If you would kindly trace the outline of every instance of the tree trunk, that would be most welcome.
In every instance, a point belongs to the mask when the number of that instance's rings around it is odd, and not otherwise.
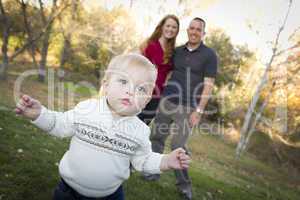
[[[10,24],[5,12],[2,2],[2,0],[0,0],[0,4],[1,18],[0,20],[3,25],[2,48],[1,46],[2,56],[2,63],[0,66],[0,79],[6,79],[7,74],[7,70],[9,62],[8,53],[8,44],[10,33]]]
[[[23,18],[26,32],[28,36],[27,42],[30,44],[29,47],[29,52],[32,58],[32,61],[35,68],[37,68],[37,64],[35,56],[35,45],[33,41],[32,31],[31,30],[30,25],[28,21],[27,13],[26,8],[27,10],[27,4],[23,1],[25,0],[21,0],[19,3],[21,4]]]
[[[60,61],[59,74],[58,72],[59,80],[62,81],[63,81],[65,75],[64,66],[68,58],[71,54],[72,48],[71,39],[72,41],[72,35],[70,29],[75,28],[73,27],[72,27],[76,19],[76,15],[79,1],[77,0],[72,0],[71,5],[72,5],[71,12],[72,12],[70,21],[67,27],[67,31],[64,30],[63,25],[62,28],[63,35],[64,37],[63,48],[61,52]],[[68,33],[65,33],[66,32]]]
[[[64,71],[64,66],[66,62],[68,57],[70,56],[71,48],[71,44],[70,40],[71,38],[71,34],[67,34],[67,35],[64,39],[63,50],[62,48],[60,63],[59,74],[58,74],[60,82],[61,81],[65,80],[64,79],[65,72]]]
[[[39,68],[39,76],[38,80],[42,82],[46,81],[45,80],[46,70],[45,72],[46,67],[48,51],[49,44],[49,40],[50,36],[51,27],[50,25],[47,29],[43,38],[42,46],[41,57]]]
[[[41,58],[39,68],[39,76],[38,80],[44,83],[46,71],[45,73],[48,51],[49,44],[49,40],[52,26],[52,21],[47,27],[45,33],[43,37],[42,44]],[[56,8],[56,1],[58,0],[53,0],[53,4],[51,10],[50,16],[48,20],[47,21],[46,15],[44,11],[44,2],[43,4],[42,0],[39,0],[40,8],[40,13],[42,20],[43,24],[46,26],[50,20],[52,18]]]
[[[4,29],[3,34],[3,42],[1,50],[2,50],[2,64],[0,66],[0,79],[6,79],[6,75],[9,62],[8,57],[8,47],[9,33],[9,29],[8,27]]]

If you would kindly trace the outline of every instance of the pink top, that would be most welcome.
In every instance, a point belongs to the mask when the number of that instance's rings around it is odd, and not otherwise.
[[[143,55],[149,59],[157,68],[158,71],[156,83],[156,86],[153,92],[153,96],[157,97],[161,97],[160,96],[163,90],[167,75],[173,68],[173,67],[170,61],[169,62],[164,64],[163,61],[164,52],[161,46],[159,41],[158,40],[156,41],[150,42],[146,48],[145,49]]]

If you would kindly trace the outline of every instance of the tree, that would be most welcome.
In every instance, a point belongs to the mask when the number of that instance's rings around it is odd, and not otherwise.
[[[33,65],[34,65],[36,69],[38,67],[35,54],[36,54],[36,48],[37,48],[34,42],[33,43],[34,33],[35,31],[41,29],[41,25],[37,22],[39,20],[35,20],[33,19],[37,17],[36,7],[32,6],[27,2],[23,1],[25,0],[21,0],[19,1],[18,1],[21,7],[22,14],[23,18],[25,31],[27,35],[27,43],[29,43],[29,52],[32,58]]]
[[[84,26],[79,28],[85,30],[84,32],[76,33],[74,34],[74,38],[77,38],[77,42],[74,45],[73,52],[84,62],[82,66],[88,69],[104,69],[107,65],[112,56],[114,56],[133,49],[137,48],[138,44],[138,37],[136,33],[134,21],[127,11],[124,7],[120,6],[121,7],[116,7],[111,10],[108,10],[102,7],[99,7],[88,12],[85,18]],[[76,66],[75,62],[73,66]]]
[[[12,56],[8,56],[9,46],[9,36],[15,35],[19,38],[24,39],[26,32],[30,31],[29,25],[24,27],[24,13],[26,15],[25,11],[23,6],[23,12],[21,11],[22,15],[20,15],[20,9],[15,5],[15,1],[11,0],[5,1],[5,5],[1,0],[0,3],[0,16],[1,24],[0,26],[2,35],[2,63],[0,66],[0,78],[5,79],[6,77],[6,73],[9,62],[13,61],[17,56],[24,52],[28,47],[32,47],[34,42],[35,44],[42,36],[46,35],[43,39],[42,58],[40,64],[42,69],[45,67],[48,48],[48,44],[49,37],[50,31],[49,27],[53,22],[56,17],[61,14],[68,5],[69,4],[61,4],[61,9],[54,9],[54,10],[48,19],[44,18],[42,27],[38,30],[36,34],[29,36],[26,42],[21,46],[15,49],[15,51],[10,55]],[[41,11],[40,15],[45,15],[44,11]],[[43,1],[39,0],[39,3],[41,3],[43,8]],[[24,30],[28,30],[24,33]]]
[[[9,62],[8,50],[9,40],[10,36],[14,33],[19,33],[22,28],[20,28],[20,22],[19,24],[20,18],[19,11],[15,8],[13,2],[11,1],[5,1],[5,3],[4,4],[2,0],[0,0],[0,24],[2,40],[2,45],[1,49],[2,55],[2,62],[0,66],[0,79],[4,79],[6,78],[6,74]]]
[[[40,15],[42,20],[43,25],[47,27],[44,34],[42,38],[42,42],[41,59],[39,65],[39,81],[43,82],[45,79],[45,69],[47,61],[47,57],[49,44],[49,40],[52,26],[52,22],[50,23],[48,25],[49,19],[51,19],[53,17],[54,13],[57,8],[56,7],[57,0],[53,0],[52,5],[52,7],[48,18],[44,6],[44,2],[43,4],[42,0],[39,0],[40,11]]]
[[[259,84],[258,84],[255,92],[247,112],[245,118],[241,131],[241,137],[239,141],[238,145],[236,149],[236,155],[238,159],[242,153],[246,148],[254,131],[255,127],[257,123],[260,119],[265,108],[270,98],[270,96],[273,91],[276,84],[276,82],[272,81],[271,88],[267,96],[261,105],[258,105],[258,101],[262,91],[265,86],[268,82],[268,77],[270,70],[272,67],[275,59],[279,56],[280,51],[279,53],[278,45],[280,36],[285,27],[290,11],[292,4],[292,0],[289,1],[288,9],[283,22],[282,27],[281,25],[274,41],[273,50],[272,56],[271,57],[268,63],[266,64],[264,72]],[[254,112],[256,107],[258,107],[257,112],[255,117],[253,117]]]
[[[59,75],[59,80],[63,80],[65,73],[64,69],[65,67],[66,62],[71,58],[72,50],[72,34],[74,31],[78,31],[79,24],[80,18],[79,10],[84,8],[81,8],[81,2],[78,0],[71,0],[70,5],[71,3],[71,8],[67,10],[69,11],[63,16],[59,17],[59,24],[63,37],[63,43],[62,48],[60,54]]]

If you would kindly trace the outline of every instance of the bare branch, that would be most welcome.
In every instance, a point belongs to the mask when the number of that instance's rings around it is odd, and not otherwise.
[[[289,36],[288,41],[289,41],[296,35],[299,30],[300,32],[300,27],[299,27],[295,29],[293,33]]]
[[[276,57],[281,55],[288,51],[295,49],[300,47],[300,43],[298,43],[286,49],[280,51],[275,55]]]
[[[23,47],[18,50],[11,56],[9,60],[12,61],[14,59],[21,53],[31,45],[31,43],[33,43],[40,39],[42,37],[49,27],[53,22],[57,16],[59,16],[66,8],[70,6],[70,4],[66,4],[61,10],[52,16],[50,18],[45,26],[41,32],[30,41],[29,41],[23,45]]]
[[[3,4],[2,0],[0,0],[0,9],[1,13],[0,14],[1,14],[0,18],[3,24],[4,23],[6,25],[8,25],[8,19],[7,15],[3,6]]]
[[[281,32],[283,31],[285,26],[287,22],[288,16],[289,16],[292,4],[292,0],[290,0],[287,12],[284,19],[283,23],[279,29],[279,30],[276,37],[275,43],[273,49],[273,55],[275,55],[277,50],[277,47],[278,45]]]

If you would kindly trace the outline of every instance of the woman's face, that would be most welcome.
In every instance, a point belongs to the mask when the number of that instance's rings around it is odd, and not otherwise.
[[[178,32],[178,26],[177,22],[173,19],[172,18],[168,18],[165,22],[163,26],[162,27],[162,36],[167,39],[170,39],[175,38]]]

